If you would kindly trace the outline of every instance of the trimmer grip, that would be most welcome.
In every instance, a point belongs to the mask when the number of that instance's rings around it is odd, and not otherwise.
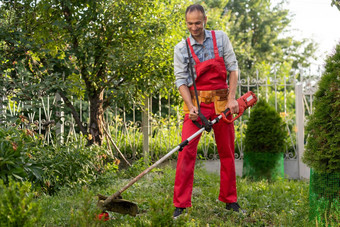
[[[238,115],[230,120],[226,117],[229,116],[231,113],[229,109],[227,113],[225,113],[223,112],[222,116],[222,120],[229,124],[233,122],[240,117],[243,113],[244,112],[239,111]]]
[[[253,92],[249,91],[247,93],[242,96],[238,99],[237,100],[239,107],[239,112],[237,116],[231,120],[227,119],[227,116],[231,114],[231,113],[228,107],[223,113],[222,111],[222,120],[229,124],[236,120],[237,119],[243,114],[246,109],[252,106],[257,103],[257,98]]]

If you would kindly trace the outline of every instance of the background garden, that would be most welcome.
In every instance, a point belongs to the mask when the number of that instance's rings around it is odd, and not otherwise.
[[[286,34],[291,18],[280,2],[275,4],[268,0],[218,0],[198,1],[206,8],[208,17],[207,29],[225,30],[231,40],[241,68],[239,96],[249,90],[256,92],[260,101],[251,111],[247,112],[237,124],[237,157],[243,160],[243,176],[237,179],[239,202],[248,212],[244,215],[229,212],[217,200],[219,176],[209,172],[198,162],[194,180],[193,207],[186,216],[173,220],[172,194],[175,171],[176,155],[124,192],[123,197],[139,204],[139,214],[135,217],[110,212],[110,221],[98,221],[97,194],[111,195],[180,142],[181,112],[181,101],[173,83],[173,48],[187,33],[184,18],[184,10],[192,1],[175,0],[119,1],[28,0],[16,1],[3,0],[0,4],[0,79],[0,195],[0,226],[88,226],[104,225],[113,226],[210,226],[337,226],[340,221],[340,158],[339,145],[340,94],[339,90],[340,46],[328,57],[322,75],[315,73],[306,74],[317,45],[311,40],[298,41]],[[315,96],[306,97],[312,104],[305,137],[306,149],[303,160],[312,170],[310,180],[292,180],[283,174],[283,161],[289,154],[296,158],[295,91],[293,86],[276,86],[280,80],[284,85],[300,83],[305,87],[318,84],[318,90]],[[200,143],[198,159],[218,159],[213,143]],[[147,149],[143,129],[153,139]],[[151,129],[144,127],[146,118],[153,123]],[[255,81],[255,86],[240,86],[251,80]],[[207,134],[204,139],[213,141],[213,134]],[[125,157],[132,165],[126,164]],[[333,2],[339,8],[338,1]]]

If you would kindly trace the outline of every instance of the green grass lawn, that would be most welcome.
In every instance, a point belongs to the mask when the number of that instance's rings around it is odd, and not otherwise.
[[[255,182],[247,179],[237,178],[237,184],[239,203],[247,212],[245,215],[225,210],[225,204],[217,200],[219,189],[219,176],[213,173],[209,173],[198,165],[195,172],[192,203],[193,207],[188,210],[187,215],[175,220],[171,219],[174,208],[172,203],[173,187],[176,170],[169,166],[165,166],[148,174],[122,194],[123,198],[138,203],[140,213],[135,217],[110,212],[110,220],[104,223],[97,222],[94,217],[99,213],[96,206],[97,200],[96,194],[112,195],[143,169],[139,168],[104,175],[95,185],[80,189],[66,189],[53,196],[43,196],[40,200],[43,210],[43,215],[38,225],[53,226],[159,226],[308,226],[312,225],[308,220],[309,207],[308,202],[308,182],[283,179],[275,182],[259,181]]]

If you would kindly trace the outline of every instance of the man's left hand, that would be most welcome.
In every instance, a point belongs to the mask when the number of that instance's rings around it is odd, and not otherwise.
[[[226,104],[226,109],[229,108],[231,113],[231,114],[235,114],[239,113],[239,107],[238,103],[236,99],[229,99],[227,105]]]

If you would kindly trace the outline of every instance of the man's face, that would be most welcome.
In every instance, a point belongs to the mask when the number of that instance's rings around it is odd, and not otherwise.
[[[187,27],[189,31],[194,38],[204,38],[204,25],[206,24],[207,18],[205,17],[204,16],[202,12],[195,10],[196,11],[188,12],[186,15],[186,21]]]

